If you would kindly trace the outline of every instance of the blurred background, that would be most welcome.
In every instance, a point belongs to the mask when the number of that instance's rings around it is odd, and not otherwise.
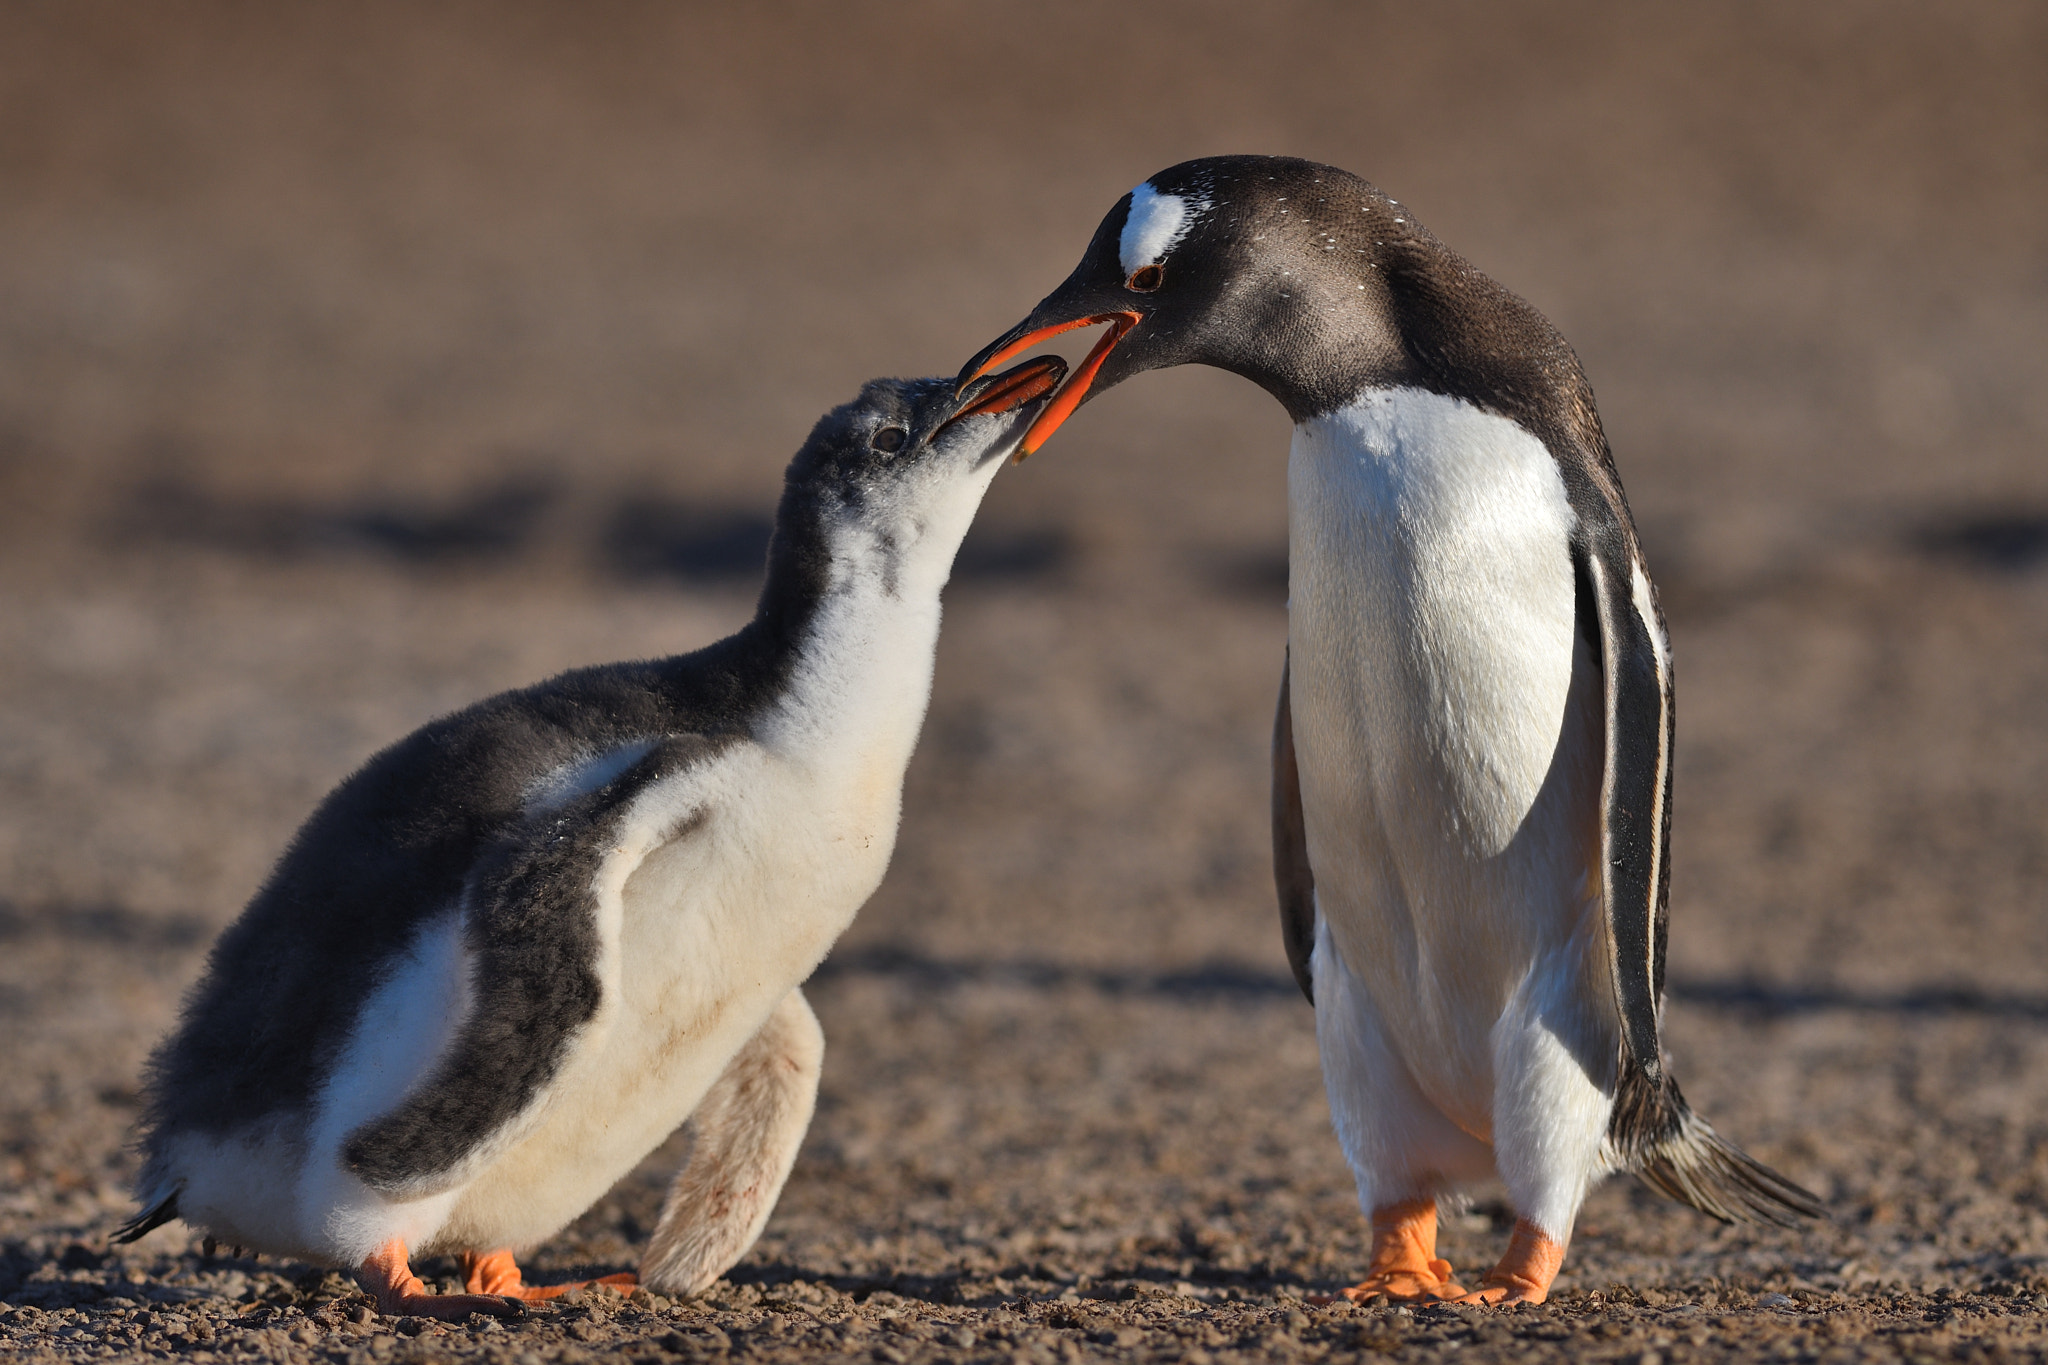
[[[107,1228],[123,1208],[136,1069],[201,960],[317,797],[376,749],[441,711],[573,665],[695,648],[747,618],[782,468],[817,416],[876,374],[948,373],[1061,280],[1116,197],[1165,164],[1212,152],[1286,152],[1360,172],[1561,326],[1587,367],[1672,620],[1681,693],[1669,1032],[1691,1094],[1723,1128],[1835,1201],[1838,1224],[1802,1234],[1724,1233],[1617,1185],[1596,1197],[1568,1275],[1703,1275],[1794,1263],[1813,1282],[1970,1275],[2048,1255],[2048,84],[2048,11],[2030,3],[1434,4],[197,4],[19,4],[0,9],[0,946],[0,1237],[26,1257]],[[833,1047],[812,1143],[755,1263],[1040,1276],[1151,1255],[1180,1276],[1261,1271],[1310,1282],[1355,1273],[1365,1243],[1319,1094],[1310,1015],[1285,975],[1268,878],[1265,753],[1285,625],[1284,414],[1222,372],[1178,370],[1117,388],[996,485],[949,594],[936,693],[892,876],[813,989]],[[666,1172],[657,1164],[581,1224],[562,1254],[630,1259]],[[1486,1205],[1450,1233],[1456,1257],[1491,1259]]]

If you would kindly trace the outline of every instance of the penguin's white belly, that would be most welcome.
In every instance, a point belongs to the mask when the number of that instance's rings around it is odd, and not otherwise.
[[[1408,389],[1370,393],[1349,408],[1296,426],[1289,465],[1291,706],[1309,852],[1319,909],[1344,960],[1369,994],[1391,1043],[1432,1103],[1463,1130],[1489,1138],[1497,1028],[1518,990],[1573,993],[1604,965],[1597,877],[1601,760],[1598,664],[1576,630],[1571,511],[1557,466],[1538,438],[1461,400]]]
[[[708,768],[671,779],[676,789],[636,802],[636,813],[653,824],[703,811],[702,822],[639,860],[602,913],[604,1001],[545,1097],[545,1112],[523,1136],[465,1187],[432,1245],[455,1247],[531,1246],[575,1219],[686,1120],[727,1065],[784,996],[810,974],[880,881],[892,850],[898,811],[893,787],[849,804],[844,789],[750,744]]]

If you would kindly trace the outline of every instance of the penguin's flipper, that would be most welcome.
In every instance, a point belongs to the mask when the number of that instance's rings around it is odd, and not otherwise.
[[[1661,612],[1622,507],[1618,516],[1574,547],[1580,599],[1597,627],[1604,696],[1605,744],[1601,821],[1602,879],[1613,976],[1626,1056],[1652,1080],[1662,1075],[1659,1024],[1668,918],[1671,767],[1674,715],[1670,653]]]
[[[689,1159],[672,1184],[640,1267],[641,1281],[653,1291],[688,1296],[704,1290],[735,1264],[759,1237],[780,1195],[814,1111],[824,1049],[823,1031],[800,989],[792,989],[726,1068],[691,1117],[695,1138]]]
[[[1316,936],[1313,870],[1307,854],[1303,808],[1293,736],[1290,700],[1290,665],[1284,662],[1276,714],[1273,744],[1272,831],[1274,856],[1274,873],[1285,953],[1294,977],[1310,1004],[1314,1003],[1311,961]]]
[[[1573,546],[1582,621],[1597,627],[1605,703],[1605,758],[1602,815],[1603,887],[1615,988],[1623,1030],[1622,1067],[1607,1139],[1611,1159],[1660,1192],[1723,1221],[1784,1223],[1825,1212],[1817,1196],[1733,1146],[1691,1110],[1662,1059],[1659,1029],[1668,925],[1670,812],[1674,705],[1670,652],[1663,617],[1623,507],[1607,503],[1579,507],[1580,525],[1598,527]],[[1506,1259],[1495,1273],[1515,1278]]]
[[[470,968],[469,1012],[435,1069],[394,1108],[350,1131],[342,1148],[347,1167],[365,1184],[385,1195],[414,1199],[449,1188],[517,1135],[602,1001],[599,884],[616,889],[645,855],[696,828],[702,811],[687,811],[653,831],[636,828],[648,815],[635,806],[643,792],[703,758],[713,743],[695,735],[665,739],[603,786],[525,818],[502,833],[478,860],[464,887],[463,937]]]

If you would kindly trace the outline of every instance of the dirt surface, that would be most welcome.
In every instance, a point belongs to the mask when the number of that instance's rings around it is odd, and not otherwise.
[[[2048,91],[2048,12],[2033,4],[1208,5],[10,5],[0,12],[0,1175],[0,1355],[545,1360],[593,1357],[946,1359],[1995,1360],[2048,1358]],[[1724,1229],[1618,1181],[1592,1196],[1552,1305],[1509,1313],[1316,1306],[1360,1272],[1367,1242],[1321,1096],[1310,1015],[1285,974],[1267,874],[1264,749],[1284,630],[1284,415],[1243,382],[1208,371],[1147,376],[1092,405],[1034,461],[999,478],[950,596],[936,692],[891,877],[810,989],[830,1044],[818,1119],[765,1239],[723,1285],[693,1303],[595,1296],[503,1326],[371,1322],[347,1282],[312,1266],[202,1253],[179,1225],[118,1253],[137,1069],[200,961],[316,798],[377,747],[445,709],[574,664],[692,648],[744,620],[779,472],[814,417],[874,374],[948,372],[1061,278],[1116,195],[1171,161],[1218,151],[1288,151],[1358,170],[1555,319],[1586,359],[1671,614],[1681,690],[1670,1042],[1690,1098],[1728,1134],[1827,1197],[1834,1221],[1792,1232]],[[679,1138],[530,1262],[538,1279],[632,1267],[687,1138]],[[1447,1218],[1446,1255],[1477,1271],[1505,1244],[1507,1210],[1486,1196]]]

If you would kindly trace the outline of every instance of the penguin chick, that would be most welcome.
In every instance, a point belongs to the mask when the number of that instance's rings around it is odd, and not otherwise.
[[[963,370],[964,380],[1052,335],[1097,322],[1110,327],[1019,448],[1029,454],[1087,397],[1139,372],[1186,363],[1214,365],[1257,382],[1290,413],[1289,665],[1283,668],[1274,752],[1275,870],[1288,960],[1314,1004],[1328,1101],[1376,1238],[1370,1266],[1350,1295],[1542,1302],[1561,1263],[1581,1201],[1593,1180],[1620,1169],[1719,1219],[1780,1221],[1820,1211],[1814,1196],[1735,1149],[1689,1109],[1667,1067],[1659,1036],[1667,923],[1674,678],[1664,621],[1590,388],[1570,347],[1538,312],[1443,246],[1400,204],[1348,172],[1287,157],[1222,156],[1181,163],[1140,184],[1109,211],[1070,278]],[[1435,1200],[1497,1173],[1520,1215],[1507,1253],[1469,1296],[1435,1255]]]
[[[116,1235],[126,1242],[175,1217],[227,1243],[353,1270],[383,1312],[458,1319],[476,1311],[506,1315],[566,1287],[526,1287],[511,1254],[557,1233],[691,1117],[697,1140],[667,1199],[639,1272],[649,1288],[682,1295],[708,1286],[753,1244],[776,1201],[813,1111],[824,1040],[800,987],[881,880],[897,833],[902,781],[929,699],[943,585],[985,490],[1065,373],[1057,360],[1033,362],[958,392],[951,380],[877,381],[820,421],[788,470],[756,617],[735,635],[689,655],[581,669],[437,719],[376,756],[319,804],[243,915],[222,934],[177,1026],[148,1064],[138,1215]],[[410,1271],[411,1256],[460,1254],[469,1293],[434,1295]]]

